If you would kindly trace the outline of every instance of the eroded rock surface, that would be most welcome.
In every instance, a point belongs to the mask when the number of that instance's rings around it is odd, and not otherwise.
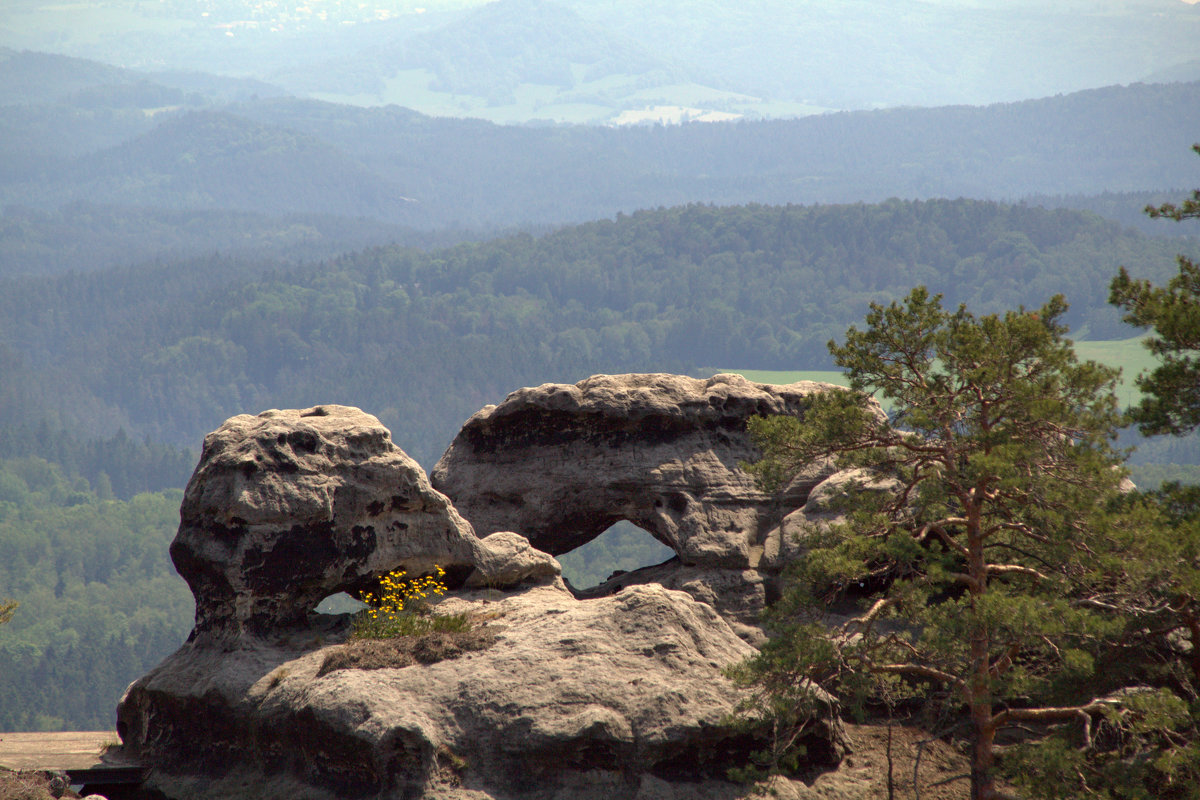
[[[256,798],[291,797],[297,785],[307,786],[304,797],[605,798],[740,797],[747,789],[726,781],[725,769],[741,764],[761,744],[724,721],[739,696],[720,669],[753,652],[709,606],[659,586],[636,586],[607,598],[580,602],[559,586],[542,586],[507,594],[486,590],[444,600],[441,610],[471,613],[496,632],[492,646],[432,664],[367,670],[341,669],[317,677],[330,647],[298,647],[249,639],[231,653],[189,644],[132,687],[122,703],[119,729],[127,746],[158,767],[150,783],[173,797],[219,797],[232,785],[256,785]],[[811,756],[814,764],[833,764],[838,753],[818,735]]]
[[[754,415],[783,414],[802,415],[810,395],[831,389],[829,384],[802,382],[781,386],[753,383],[737,375],[721,374],[707,380],[664,374],[598,375],[573,385],[551,384],[517,390],[497,406],[488,406],[470,418],[431,473],[432,482],[480,532],[518,531],[537,549],[560,556],[596,538],[618,520],[629,520],[678,553],[678,563],[627,574],[586,596],[596,596],[636,582],[652,581],[684,590],[718,608],[748,639],[772,587],[763,575],[782,569],[779,523],[789,513],[804,506],[810,491],[833,472],[828,465],[815,464],[778,497],[765,496],[739,464],[759,456],[747,433],[747,420]]]
[[[730,799],[751,791],[725,777],[764,741],[726,720],[741,696],[721,670],[754,652],[747,633],[768,592],[763,563],[780,564],[793,554],[774,546],[769,516],[799,505],[829,470],[818,467],[771,505],[736,464],[752,456],[744,421],[752,413],[800,413],[816,383],[770,388],[725,375],[706,382],[672,376],[600,376],[577,386],[528,389],[472,418],[439,467],[446,486],[472,473],[463,501],[482,522],[483,539],[397,446],[377,419],[355,408],[332,406],[233,417],[209,437],[184,499],[172,557],[197,599],[196,629],[183,648],[129,688],[117,712],[125,754],[154,766],[148,786],[172,798],[275,797],[494,800]],[[423,573],[444,567],[451,590],[437,611],[467,614],[486,636],[397,649],[394,664],[386,647],[339,660],[349,619],[311,613],[321,598],[368,587],[393,568]],[[621,518],[633,520],[675,548],[680,558],[581,600],[567,590],[551,552],[564,552]],[[815,771],[836,763],[840,750],[829,730],[813,725],[807,766]]]
[[[378,576],[401,567],[414,576],[431,572],[437,564],[447,571],[450,584],[460,584],[481,568],[476,580],[505,585],[519,582],[533,572],[552,581],[559,567],[551,558],[527,556],[525,564],[513,564],[515,544],[497,540],[494,547],[485,546],[444,496],[432,489],[421,467],[391,442],[389,431],[374,417],[355,408],[327,404],[304,410],[275,410],[233,417],[205,439],[200,462],[188,485],[181,508],[181,525],[171,548],[172,559],[197,600],[196,632],[269,634],[306,625],[309,612],[327,595],[371,586]]]
[[[830,385],[807,381],[780,387],[750,382],[740,376],[722,374],[706,380],[666,374],[597,375],[574,385],[549,384],[515,391],[499,405],[486,407],[470,418],[433,470],[431,480],[481,534],[505,530],[521,532],[536,548],[558,556],[595,538],[621,518],[634,523],[677,552],[684,563],[737,568],[754,567],[761,550],[764,518],[775,512],[778,499],[765,497],[738,464],[758,456],[745,430],[751,415],[802,414],[808,397]],[[793,508],[803,505],[808,489],[830,473],[818,465],[782,502]]]

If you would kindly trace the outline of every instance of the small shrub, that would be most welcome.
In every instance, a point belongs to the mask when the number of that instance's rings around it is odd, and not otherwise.
[[[468,767],[466,759],[451,750],[444,744],[439,746],[435,752],[435,767],[441,778],[447,783],[454,786],[461,785],[462,778]]]
[[[285,667],[280,667],[273,672],[269,677],[269,689],[274,689],[278,687],[289,674],[289,670]]]
[[[11,620],[19,604],[16,600],[0,600],[0,624],[5,624]]]
[[[356,616],[351,635],[352,639],[382,639],[403,636],[418,636],[435,632],[464,632],[471,629],[471,623],[465,614],[453,615],[437,615],[432,613],[426,601],[431,596],[442,596],[448,589],[440,580],[446,573],[441,567],[436,567],[436,574],[408,579],[404,570],[394,570],[381,579],[378,592],[361,592],[359,598],[368,606]]]

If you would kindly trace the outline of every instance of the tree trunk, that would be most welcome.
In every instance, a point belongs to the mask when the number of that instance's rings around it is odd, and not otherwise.
[[[993,800],[996,796],[994,779],[992,772],[994,761],[994,745],[995,729],[991,722],[991,708],[980,704],[972,704],[971,717],[973,732],[973,747],[971,767],[971,800]]]
[[[987,568],[980,521],[981,515],[977,501],[972,496],[972,502],[967,507],[967,539],[968,573],[972,581],[969,591],[971,596],[971,613],[975,617],[969,643],[971,671],[967,684],[969,695],[967,699],[972,731],[973,747],[971,765],[971,800],[990,800],[996,795],[992,771],[994,756],[993,748],[995,732],[992,709],[990,662],[990,637],[988,631],[979,620],[975,602],[987,592]]]

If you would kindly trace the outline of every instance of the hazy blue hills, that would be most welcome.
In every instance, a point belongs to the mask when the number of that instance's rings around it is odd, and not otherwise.
[[[1184,82],[1200,80],[1200,57],[1155,72],[1147,76],[1146,82]]]
[[[30,103],[43,104],[65,101],[76,93],[99,86],[132,82],[132,77],[129,72],[120,68],[89,60],[47,53],[19,51],[0,47],[0,105],[26,104]]]
[[[732,4],[707,0],[666,0],[654,3],[563,1],[581,14],[694,67],[700,77],[725,88],[781,100],[801,100],[832,108],[910,105],[981,104],[1022,99],[1144,79],[1159,64],[1167,65],[1194,58],[1200,10],[1182,3],[1157,0],[1058,0],[1052,3],[997,0],[906,3],[893,0],[849,0],[832,4],[818,0],[751,0]]]
[[[261,124],[224,111],[196,111],[171,117],[147,134],[90,156],[60,182],[64,196],[76,199],[178,208],[219,208],[276,213],[334,211],[346,215],[403,221],[405,206],[411,202],[394,183],[373,173],[357,159],[319,139],[292,130]]]
[[[540,84],[565,90],[611,76],[640,76],[644,83],[650,75],[665,83],[672,77],[670,65],[651,48],[609,31],[602,25],[587,21],[567,7],[537,0],[498,0],[442,27],[413,36],[393,46],[389,59],[360,58],[385,67],[427,69],[434,75],[433,89],[440,92],[475,95],[497,104],[515,101],[515,93],[522,84]]]
[[[212,101],[232,102],[257,96],[268,97],[283,94],[281,89],[261,81],[186,70],[135,71],[88,59],[49,53],[0,47],[0,106],[64,104],[85,107],[131,107],[151,109],[187,103],[193,105]]]
[[[156,111],[62,105],[14,106],[0,124],[0,203],[51,209],[76,201],[182,209],[243,209],[271,213],[318,213],[374,219],[416,227],[483,228],[582,221],[643,208],[699,201],[723,204],[843,202],[963,196],[1013,200],[1028,195],[1067,195],[1174,189],[1187,185],[1196,168],[1189,148],[1200,128],[1200,83],[1114,87],[1010,104],[837,113],[792,120],[622,128],[582,126],[499,126],[479,120],[432,118],[399,107],[363,108],[282,97]]]
[[[397,0],[388,4],[322,3],[318,8],[300,0],[211,0],[207,2],[118,0],[70,6],[48,0],[8,0],[0,10],[0,45],[98,59],[156,73],[171,70],[211,72],[285,85],[291,92],[371,105],[397,103],[440,115],[473,116],[508,122],[548,120],[590,123],[723,112],[753,118],[788,117],[820,110],[1006,102],[1137,81],[1196,79],[1184,71],[1200,40],[1200,7],[1175,0],[1058,0],[1054,3],[1005,0],[845,0],[835,3],[812,0],[661,0],[650,4],[628,0]],[[646,113],[663,105],[675,111]]]
[[[682,107],[680,115],[722,112],[754,118],[790,116],[821,110],[1012,101],[1163,76],[1177,81],[1176,66],[1194,57],[1194,43],[1200,36],[1200,12],[1180,2],[1042,3],[903,3],[875,0],[829,3],[769,0],[729,3],[677,0],[655,3],[516,0],[496,0],[424,31],[398,19],[387,43],[364,48],[318,70],[284,68],[273,75],[297,93],[325,92],[331,100],[409,104],[429,113],[481,117],[499,121],[541,119],[586,122],[638,119],[632,112],[655,107]]]

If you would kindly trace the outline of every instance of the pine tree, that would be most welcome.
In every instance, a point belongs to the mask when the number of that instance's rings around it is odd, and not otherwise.
[[[1124,267],[1110,284],[1110,302],[1125,309],[1123,320],[1138,327],[1153,327],[1155,335],[1147,340],[1147,345],[1163,362],[1148,374],[1137,377],[1137,384],[1144,394],[1142,402],[1130,412],[1143,433],[1183,435],[1200,426],[1200,323],[1200,265],[1181,254],[1177,259],[1179,271],[1164,287],[1157,287],[1146,280],[1133,280]],[[1177,221],[1200,218],[1200,188],[1179,205],[1147,206],[1146,211],[1153,218],[1163,217]],[[1192,148],[1200,156],[1200,143]]]
[[[1067,305],[1057,296],[1036,312],[1022,310],[977,318],[962,307],[952,313],[921,287],[900,303],[871,307],[864,331],[851,327],[843,344],[829,347],[852,389],[817,394],[803,416],[753,419],[750,430],[764,457],[748,468],[768,491],[778,490],[806,466],[825,458],[856,471],[841,492],[844,521],[806,531],[807,554],[795,564],[785,596],[774,608],[768,624],[774,636],[756,657],[731,672],[735,678],[777,697],[816,684],[841,693],[916,692],[941,699],[951,715],[963,710],[972,741],[971,798],[996,798],[995,735],[1008,725],[1076,719],[1089,720],[1113,705],[1091,697],[1038,706],[1033,698],[1068,698],[1091,675],[1093,643],[1122,630],[1121,614],[1100,603],[1074,602],[1097,579],[1098,558],[1109,550],[1102,508],[1119,492],[1121,456],[1111,446],[1121,419],[1113,393],[1118,371],[1076,359],[1061,319]],[[864,602],[848,619],[828,616],[857,594]],[[890,420],[879,411],[871,392],[891,408]]]

